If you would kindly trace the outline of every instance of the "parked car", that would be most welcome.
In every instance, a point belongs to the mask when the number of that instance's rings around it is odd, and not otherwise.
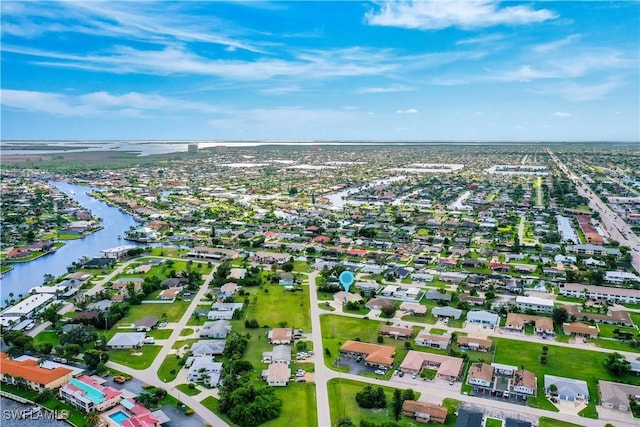
[[[127,378],[123,376],[119,375],[115,376],[114,377],[114,382],[121,384],[125,383],[127,380]]]
[[[385,375],[386,372],[382,370],[378,369],[373,372],[376,374],[381,375]]]

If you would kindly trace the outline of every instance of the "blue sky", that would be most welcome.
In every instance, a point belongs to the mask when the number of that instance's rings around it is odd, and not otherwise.
[[[597,2],[516,2],[441,0],[406,2],[203,2],[84,2],[2,1],[2,11],[2,139],[9,139],[332,140],[476,140],[499,141],[546,140],[639,140],[640,3],[629,1]]]

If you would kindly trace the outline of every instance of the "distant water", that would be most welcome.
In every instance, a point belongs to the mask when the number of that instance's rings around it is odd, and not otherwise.
[[[0,397],[0,425],[3,427],[38,427],[42,426],[53,427],[69,427],[70,424],[61,420],[52,419],[48,416],[40,415],[35,415],[22,419],[18,417],[21,412],[29,409],[30,405],[20,403],[4,397]]]
[[[102,229],[81,239],[64,241],[66,244],[55,252],[29,262],[12,264],[14,269],[4,274],[0,282],[0,303],[4,306],[4,300],[9,298],[9,293],[13,293],[16,299],[20,293],[26,295],[32,287],[39,286],[43,284],[45,274],[51,274],[56,277],[67,272],[67,266],[84,256],[95,257],[100,255],[100,250],[123,245],[140,245],[135,242],[117,239],[117,235],[122,235],[132,226],[137,226],[138,224],[131,215],[124,213],[118,209],[92,197],[86,193],[95,189],[89,187],[71,184],[64,182],[52,182],[53,185],[77,202],[84,208],[90,210],[93,215],[102,219]]]

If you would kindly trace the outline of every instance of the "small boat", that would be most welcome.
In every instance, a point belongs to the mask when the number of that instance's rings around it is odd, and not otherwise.
[[[123,236],[119,235],[117,237],[119,240],[123,238],[121,237]]]

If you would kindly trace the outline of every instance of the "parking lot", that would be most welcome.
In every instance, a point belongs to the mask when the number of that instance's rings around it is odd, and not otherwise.
[[[343,355],[334,361],[334,366],[346,366],[350,368],[349,373],[351,374],[358,375],[363,372],[370,372],[372,375],[377,368],[371,367],[365,364],[364,359],[358,362],[356,357],[346,356],[348,355]]]
[[[512,394],[508,397],[503,397],[503,394],[501,393],[492,394],[491,392],[484,389],[478,388],[474,388],[474,396],[490,400],[498,401],[502,401],[518,405],[526,406],[526,400],[522,399],[523,398]]]

